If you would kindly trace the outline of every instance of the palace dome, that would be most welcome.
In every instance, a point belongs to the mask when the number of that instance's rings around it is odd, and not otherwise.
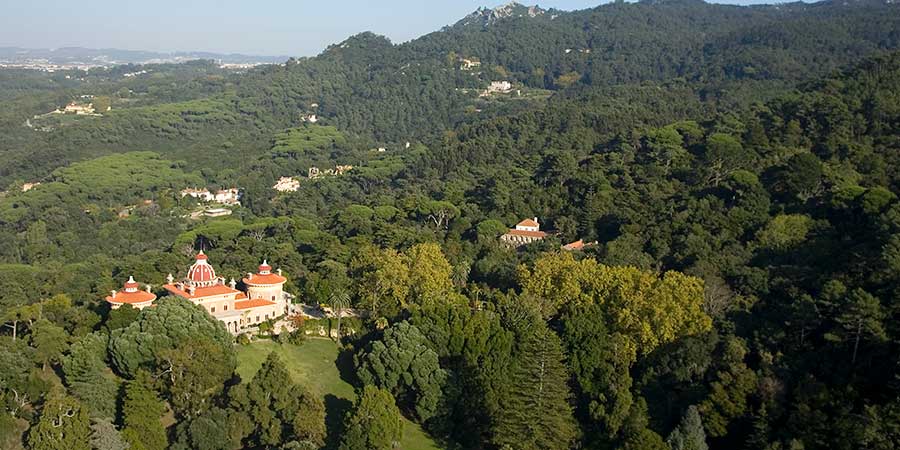
[[[209,264],[207,256],[201,251],[197,256],[195,262],[189,269],[187,277],[187,281],[196,285],[207,285],[216,282],[216,275],[213,267]]]

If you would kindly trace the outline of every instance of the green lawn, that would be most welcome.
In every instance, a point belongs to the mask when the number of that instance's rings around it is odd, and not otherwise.
[[[329,447],[334,448],[340,438],[338,430],[344,414],[352,405],[355,395],[353,387],[341,378],[338,361],[338,346],[329,339],[311,338],[299,346],[277,344],[264,339],[247,346],[236,346],[239,361],[237,371],[243,380],[250,380],[271,351],[278,351],[296,381],[306,384],[311,389],[318,391],[325,399],[327,414],[326,420],[329,431]],[[404,430],[401,448],[408,450],[419,450],[440,449],[433,440],[428,437],[418,425],[404,419]]]

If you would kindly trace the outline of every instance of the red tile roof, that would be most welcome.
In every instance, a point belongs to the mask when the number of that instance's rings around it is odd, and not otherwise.
[[[152,301],[156,299],[156,295],[146,291],[139,290],[135,292],[117,292],[114,298],[112,295],[106,297],[107,302],[115,304],[138,304]]]
[[[242,280],[245,284],[254,286],[267,285],[273,285],[280,284],[286,282],[286,278],[282,276],[275,274],[268,273],[270,274],[253,274],[252,278],[244,277]]]
[[[532,237],[543,238],[547,236],[547,233],[540,231],[531,231],[511,229],[507,233],[507,235],[514,235],[519,236]]]
[[[171,284],[167,284],[162,287],[171,293],[177,296],[188,299],[194,299],[227,294],[232,293],[236,294],[236,299],[245,298],[244,293],[225,285],[217,285],[206,287],[197,287],[192,296],[187,290],[187,285],[184,289],[180,289],[177,285]]]
[[[262,299],[252,299],[243,301],[235,302],[234,307],[236,310],[240,310],[274,305],[277,303]]]
[[[539,227],[539,225],[535,220],[531,219],[525,219],[518,223],[516,226],[531,227]]]
[[[584,249],[585,245],[582,239],[578,239],[580,240],[565,245],[562,247],[566,250],[579,250]]]
[[[208,262],[208,258],[202,251],[196,256],[196,261],[190,268],[188,272],[188,280],[195,282],[209,282],[215,280],[215,272],[212,266]]]

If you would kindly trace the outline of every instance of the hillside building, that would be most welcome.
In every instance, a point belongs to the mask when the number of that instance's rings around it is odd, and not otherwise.
[[[539,241],[543,240],[548,234],[540,230],[540,225],[536,216],[535,218],[523,220],[516,225],[515,228],[511,229],[505,234],[501,236],[501,240],[508,245],[513,247],[517,247]]]
[[[274,190],[281,192],[294,192],[298,190],[300,186],[300,181],[292,177],[281,177],[278,181],[273,187]]]
[[[187,188],[181,191],[181,198],[189,196],[202,201],[217,203],[230,206],[240,205],[240,191],[236,188],[232,188],[220,190],[213,193],[206,189]]]
[[[86,115],[91,115],[95,114],[95,110],[92,103],[85,105],[76,104],[75,102],[71,102],[64,108],[63,112],[67,114]]]
[[[176,282],[171,274],[167,277],[167,283],[163,287],[171,295],[183,298],[206,309],[212,316],[221,321],[232,334],[239,334],[247,328],[257,326],[263,322],[288,314],[289,308],[287,297],[283,290],[283,286],[287,279],[279,273],[272,273],[272,268],[265,260],[258,268],[258,273],[249,273],[242,280],[244,290],[239,290],[234,279],[226,283],[225,279],[217,276],[206,255],[201,251],[184,279]]]

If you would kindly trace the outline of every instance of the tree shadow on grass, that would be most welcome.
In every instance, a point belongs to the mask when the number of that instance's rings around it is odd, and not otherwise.
[[[355,387],[359,386],[359,380],[356,375],[356,370],[353,359],[354,354],[352,350],[344,348],[339,353],[335,362],[338,371],[342,380]]]
[[[326,394],[324,401],[326,413],[325,421],[327,433],[326,444],[325,449],[338,449],[343,431],[343,421],[346,414],[352,407],[353,404],[350,400],[338,397],[332,394]]]

